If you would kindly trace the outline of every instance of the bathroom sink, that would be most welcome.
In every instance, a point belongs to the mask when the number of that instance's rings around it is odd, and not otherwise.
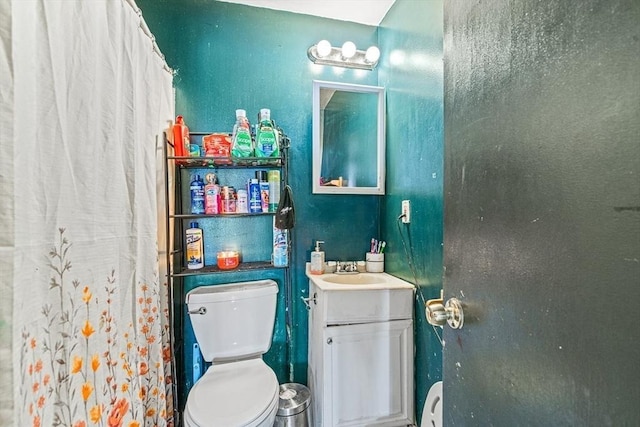
[[[386,276],[378,273],[373,274],[361,273],[356,274],[329,274],[324,276],[323,280],[330,283],[350,285],[366,285],[379,284],[387,282]]]

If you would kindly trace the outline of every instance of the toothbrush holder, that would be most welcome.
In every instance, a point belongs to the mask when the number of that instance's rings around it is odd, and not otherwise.
[[[365,267],[367,272],[375,273],[379,273],[384,272],[384,254],[380,253],[376,253],[366,252]]]

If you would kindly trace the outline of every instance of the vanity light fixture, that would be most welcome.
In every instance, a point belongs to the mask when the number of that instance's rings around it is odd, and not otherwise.
[[[369,47],[366,51],[358,50],[353,42],[349,41],[345,42],[341,48],[334,47],[326,40],[320,40],[317,44],[310,47],[307,52],[309,59],[316,64],[368,70],[372,70],[377,65],[380,55],[380,50],[375,46]]]

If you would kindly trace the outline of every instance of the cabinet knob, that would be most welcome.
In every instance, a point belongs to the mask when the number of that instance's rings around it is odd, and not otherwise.
[[[332,338],[328,338],[327,340],[327,344],[331,345],[333,341],[332,342]]]

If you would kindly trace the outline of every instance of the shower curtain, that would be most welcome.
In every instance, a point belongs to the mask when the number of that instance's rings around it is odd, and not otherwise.
[[[168,291],[165,267],[157,247],[165,248],[164,186],[159,184],[162,170],[162,132],[173,116],[172,76],[133,0],[56,1],[38,0],[0,1],[0,109],[0,426],[172,426],[173,411]]]

